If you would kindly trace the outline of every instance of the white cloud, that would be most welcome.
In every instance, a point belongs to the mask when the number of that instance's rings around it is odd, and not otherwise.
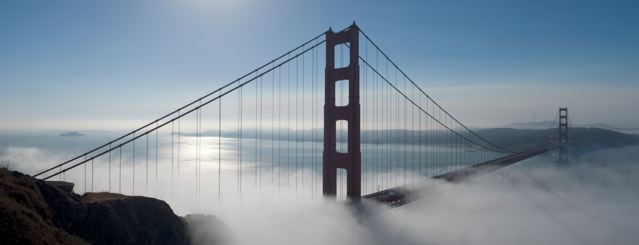
[[[639,217],[639,170],[637,166],[639,146],[586,154],[580,161],[566,167],[560,167],[542,157],[526,161],[492,174],[484,175],[467,183],[455,184],[428,182],[426,186],[427,194],[424,198],[403,207],[391,210],[381,207],[374,208],[377,214],[366,218],[360,218],[346,204],[319,200],[319,195],[311,198],[308,183],[297,192],[284,188],[279,192],[277,186],[264,184],[260,193],[255,191],[251,175],[245,175],[245,185],[241,199],[237,197],[235,168],[225,172],[222,182],[223,202],[219,206],[216,193],[217,181],[214,168],[204,168],[201,199],[197,203],[194,197],[195,185],[192,161],[183,162],[181,177],[171,196],[170,176],[160,174],[160,198],[168,201],[177,214],[204,213],[216,215],[230,228],[241,244],[476,244],[584,244],[633,244]],[[7,147],[0,155],[1,162],[20,163],[18,170],[25,171],[42,167],[41,162],[63,155],[35,148],[21,147]],[[96,161],[96,191],[105,189],[106,162]],[[137,161],[136,194],[145,194],[144,161]],[[123,169],[123,193],[130,193],[131,174],[130,159],[125,158]],[[83,188],[82,168],[69,173],[66,179],[76,183],[76,190],[80,192]],[[167,173],[165,161],[160,173]],[[113,177],[114,190],[119,181]],[[148,192],[154,196],[156,186]],[[118,172],[114,164],[113,175]],[[151,185],[155,182],[152,176]]]

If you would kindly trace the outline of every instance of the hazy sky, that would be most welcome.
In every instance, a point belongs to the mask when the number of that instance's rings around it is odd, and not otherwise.
[[[531,120],[534,111],[539,119],[552,120],[558,106],[569,106],[573,123],[601,122],[618,125],[639,124],[639,114],[635,113],[639,97],[639,2],[635,1],[284,1],[258,0],[104,1],[0,1],[0,129],[33,128],[59,129],[82,125],[86,128],[108,128],[107,124],[148,121],[233,79],[330,27],[341,29],[355,20],[398,64],[435,98],[461,120],[475,126],[503,125],[510,122]]]

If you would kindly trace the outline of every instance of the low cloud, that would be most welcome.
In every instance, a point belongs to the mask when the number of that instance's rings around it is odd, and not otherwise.
[[[183,166],[182,175],[171,194],[170,176],[159,176],[159,186],[146,191],[143,171],[136,175],[136,194],[155,195],[157,189],[159,198],[167,201],[179,215],[199,213],[215,215],[228,227],[239,244],[498,244],[634,244],[634,236],[639,228],[639,146],[590,153],[566,166],[560,166],[547,157],[540,157],[458,184],[429,181],[424,185],[426,194],[424,198],[394,210],[379,206],[372,207],[374,215],[362,217],[345,203],[323,200],[318,187],[307,183],[296,191],[292,188],[281,188],[270,184],[270,177],[265,177],[261,190],[253,184],[246,184],[241,197],[237,197],[236,178],[237,171],[233,169],[224,172],[222,182],[222,203],[218,199],[215,169],[204,168],[200,199],[195,199],[194,175],[188,162]],[[30,147],[7,147],[0,150],[0,162],[12,164],[15,169],[28,172],[41,168],[53,159],[63,159],[68,155]],[[79,168],[65,177],[76,183],[76,190],[83,189],[83,170]],[[129,159],[124,159],[122,186],[128,186],[131,182]],[[108,178],[101,174],[95,178],[96,190],[107,190]],[[96,173],[106,173],[107,163],[95,161]],[[115,192],[119,180],[115,177],[117,170],[114,164],[111,184]],[[163,163],[160,173],[167,173],[167,163]],[[313,173],[307,170],[304,178],[308,181]],[[253,182],[249,174],[244,183]],[[144,162],[135,167],[142,171]],[[288,180],[294,180],[295,176],[289,175]],[[126,195],[131,190],[122,190]],[[156,182],[152,176],[151,185]]]
[[[376,208],[376,215],[364,218],[360,217],[343,203],[310,201],[278,196],[259,200],[248,200],[241,205],[219,209],[218,214],[231,228],[241,244],[492,244],[633,244],[639,223],[639,170],[633,157],[639,148],[627,148],[619,151],[619,160],[610,160],[608,153],[598,152],[568,166],[559,166],[552,161],[532,160],[472,180],[466,183],[454,184],[432,181],[425,185],[427,195],[418,201],[397,209]]]

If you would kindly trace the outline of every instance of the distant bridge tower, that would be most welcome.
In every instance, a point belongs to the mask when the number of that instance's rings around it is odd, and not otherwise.
[[[565,107],[560,107],[559,110],[559,141],[558,143],[560,144],[559,151],[559,157],[558,162],[561,163],[567,163],[568,161],[568,155],[567,151],[568,143],[568,109]]]
[[[359,29],[354,22],[347,30],[336,33],[329,29],[326,35],[325,99],[324,112],[324,139],[323,162],[323,195],[335,197],[337,189],[337,170],[342,169],[346,170],[347,197],[352,200],[359,200],[361,196],[361,167],[360,135],[359,68]],[[347,152],[337,152],[336,131],[337,123],[340,119],[347,123]],[[344,67],[335,68],[335,47],[341,44],[347,45],[349,49],[349,64]],[[346,81],[348,85],[348,104],[344,106],[337,106],[335,97],[336,93],[335,89],[337,81]]]

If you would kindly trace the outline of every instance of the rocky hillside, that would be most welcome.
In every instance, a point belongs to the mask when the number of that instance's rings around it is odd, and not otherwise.
[[[3,244],[191,244],[195,243],[208,244],[225,244],[230,242],[228,229],[220,222],[212,216],[189,216],[182,218],[174,214],[168,204],[157,199],[135,196],[127,196],[110,193],[88,193],[81,196],[74,193],[63,183],[44,182],[18,172],[0,169],[0,234]]]

